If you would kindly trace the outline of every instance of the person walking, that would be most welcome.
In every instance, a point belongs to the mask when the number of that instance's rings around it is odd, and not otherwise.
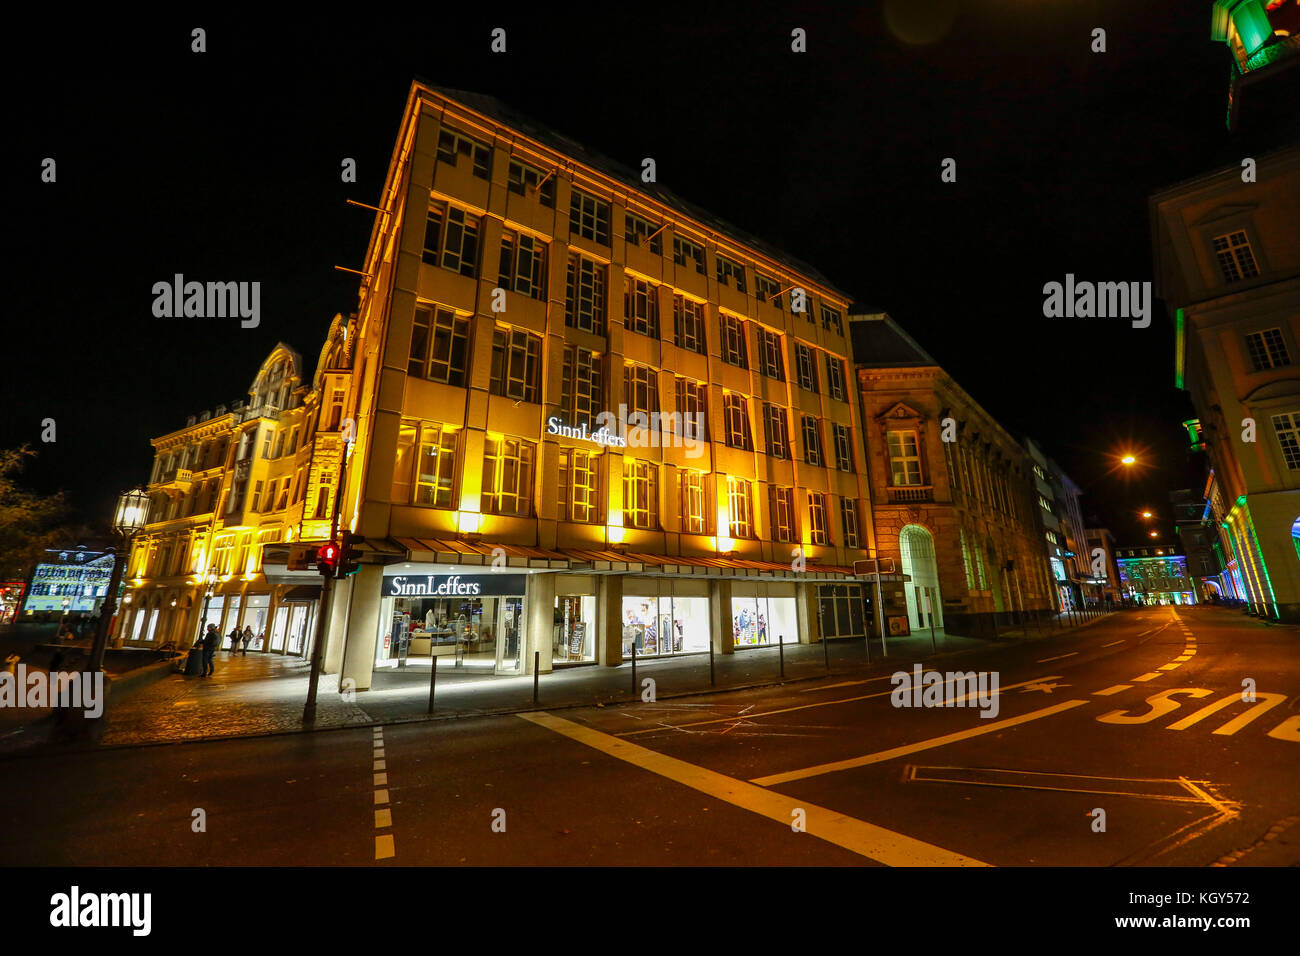
[[[202,676],[206,677],[212,675],[214,671],[214,654],[222,639],[215,624],[209,623],[206,632],[201,639],[203,668]]]
[[[244,630],[242,636],[241,656],[246,656],[247,650],[254,637],[251,625],[247,625]]]
[[[238,653],[242,635],[236,624],[232,629],[227,636],[230,642],[229,653],[233,656]]]

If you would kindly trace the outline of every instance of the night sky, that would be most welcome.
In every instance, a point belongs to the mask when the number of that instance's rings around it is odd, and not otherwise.
[[[116,492],[148,478],[152,438],[183,426],[187,416],[244,397],[257,367],[278,340],[298,349],[310,374],[332,315],[355,310],[357,279],[332,267],[360,267],[373,216],[343,201],[377,202],[411,79],[485,93],[632,168],[654,156],[660,184],[807,262],[872,311],[888,311],[1011,433],[1033,435],[1086,490],[1084,513],[1131,542],[1141,533],[1134,512],[1147,505],[1168,519],[1167,490],[1201,484],[1203,462],[1188,457],[1180,423],[1192,410],[1173,384],[1173,325],[1159,302],[1148,330],[1121,319],[1044,319],[1042,285],[1055,279],[1152,280],[1147,198],[1154,191],[1226,162],[1236,148],[1224,126],[1230,55],[1209,37],[1209,4],[992,0],[955,4],[908,0],[890,28],[884,3],[807,10],[794,4],[695,5],[649,17],[634,4],[612,5],[597,18],[545,4],[519,15],[500,4],[427,5],[427,18],[377,8],[279,23],[262,15],[165,14],[145,21],[72,22],[55,8],[9,38],[27,57],[9,63],[7,139],[11,312],[6,325],[0,448],[28,441],[42,451],[27,480],[41,490],[67,489],[82,521],[102,521]],[[246,331],[233,319],[154,319],[151,286],[178,273],[197,280],[262,281],[262,325]],[[1113,453],[1133,447],[1149,466],[1138,476],[1108,475]],[[192,27],[208,30],[208,53],[190,53]],[[342,158],[358,160],[358,183],[339,182]],[[489,32],[506,28],[508,53],[491,54]],[[39,182],[43,157],[57,159],[57,184]],[[1108,53],[1090,53],[1092,28],[1106,28]],[[807,30],[808,53],[790,52],[792,28]],[[940,182],[942,158],[957,159],[957,183]],[[57,420],[57,443],[41,444],[41,419]]]

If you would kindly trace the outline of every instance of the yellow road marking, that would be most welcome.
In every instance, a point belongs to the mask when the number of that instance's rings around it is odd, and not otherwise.
[[[890,679],[890,675],[883,675],[881,676],[864,679],[839,682],[832,684],[814,687],[803,690],[801,693],[809,693],[841,687],[859,685],[876,681]]]
[[[374,786],[385,786],[387,783],[387,773],[374,773]]]
[[[1170,671],[1183,665],[1176,661],[1159,666],[1158,671]]]
[[[389,795],[387,789],[374,790],[374,801],[375,805],[381,805],[389,803]]]
[[[652,750],[544,712],[520,713],[521,718],[616,758],[725,802],[773,820],[789,828],[798,810],[804,811],[806,832],[828,842],[889,866],[987,866],[983,862],[804,801],[765,789]]]
[[[394,838],[392,834],[384,834],[375,836],[375,860],[391,858],[395,856]]]
[[[794,706],[764,712],[739,714],[734,716],[697,721],[680,724],[659,724],[652,727],[617,733],[618,738],[719,723],[727,723],[754,718],[776,715],[812,708],[859,701],[892,695],[894,689],[871,694]],[[999,687],[999,692],[1044,682],[1060,679],[1062,675],[1053,675]],[[952,678],[934,686],[941,686],[954,682],[956,678]],[[962,700],[966,700],[975,694],[967,694]]]
[[[1149,673],[1130,679],[1135,682],[1145,682],[1160,676],[1162,674],[1158,671],[1154,671]]]
[[[1089,703],[1085,700],[1071,700],[1015,717],[969,728],[965,730],[867,755],[752,779],[751,783],[766,787],[833,772],[865,766],[957,742],[985,734],[995,732],[1059,713]]]
[[[1118,684],[1103,690],[1094,692],[1094,696],[1109,696],[1123,691],[1128,689],[1133,685],[1129,684]]]
[[[376,829],[388,828],[392,826],[391,809],[386,808],[374,811],[374,824]]]
[[[1080,652],[1071,652],[1069,653],[1037,661],[1036,663],[1046,663],[1055,661],[1065,659],[1071,656],[1075,656]]]

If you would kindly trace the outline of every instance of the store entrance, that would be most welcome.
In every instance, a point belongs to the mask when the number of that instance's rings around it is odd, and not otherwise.
[[[398,597],[385,599],[384,621],[388,622],[387,631],[377,645],[376,666],[430,666],[433,658],[437,656],[439,669],[450,668],[462,673],[492,675],[516,675],[522,673],[524,633],[524,596],[496,597]]]

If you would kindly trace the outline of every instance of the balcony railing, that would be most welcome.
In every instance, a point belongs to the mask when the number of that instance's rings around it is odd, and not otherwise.
[[[926,485],[922,486],[910,486],[888,487],[886,489],[889,503],[909,503],[933,501],[933,486]]]

